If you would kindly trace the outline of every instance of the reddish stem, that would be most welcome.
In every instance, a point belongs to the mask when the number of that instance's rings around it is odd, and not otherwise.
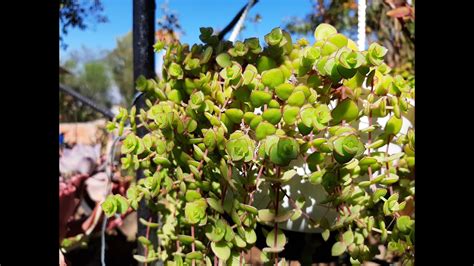
[[[146,233],[146,239],[149,239],[150,226],[148,225],[147,224]],[[145,258],[147,257],[148,253],[148,247],[145,247]],[[148,222],[151,223],[152,219],[152,217],[149,217]],[[145,262],[145,266],[147,266],[147,262]]]
[[[262,163],[262,166],[261,166],[257,176],[256,178],[255,189],[251,192],[250,196],[249,205],[252,205],[254,200],[254,194],[255,192],[258,188],[259,183],[260,179],[261,175],[262,177],[264,165]]]
[[[387,138],[387,145],[386,150],[385,157],[388,157],[389,153],[389,146],[391,139],[391,138],[390,134]],[[389,168],[389,163],[387,160],[386,165],[386,174],[390,175]],[[389,189],[390,195],[394,194],[393,193],[393,188],[390,184]]]
[[[372,125],[372,111],[370,108],[368,120],[369,124],[369,129]],[[373,180],[372,171],[371,167],[369,165],[368,169],[369,179],[371,181]],[[372,133],[373,132],[369,131],[368,136],[368,143],[369,147],[372,141]],[[373,193],[374,192],[376,191],[376,186],[375,184],[371,184],[370,187]],[[373,94],[374,85],[374,81],[372,79],[371,88],[371,92],[369,93]],[[368,148],[368,156],[371,156],[370,148]],[[370,104],[369,102],[368,104]]]
[[[293,198],[290,197],[286,192],[286,191],[280,188],[281,192],[283,192],[285,196],[289,199],[291,205],[296,209],[300,211],[301,211],[302,215],[309,220],[314,223],[316,223],[317,222],[313,219],[305,212],[300,208],[297,206]]]
[[[275,203],[275,217],[279,216],[278,215],[279,203],[279,197],[280,185],[278,184],[277,183],[275,189],[276,194]],[[278,246],[277,245],[278,229],[278,222],[275,222],[274,225],[274,235],[275,233],[274,242],[274,247]],[[275,255],[275,266],[279,265],[278,264],[278,252],[276,252]],[[281,177],[280,176],[280,169],[281,168],[277,167],[277,178]]]
[[[191,245],[192,251],[193,253],[195,250],[195,246],[194,239],[195,235],[194,230],[194,225],[192,225],[191,228],[191,235],[193,239],[193,241]],[[195,261],[193,258],[192,262],[192,266],[195,266]]]

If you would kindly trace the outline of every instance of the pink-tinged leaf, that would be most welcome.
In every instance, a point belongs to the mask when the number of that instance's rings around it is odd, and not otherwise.
[[[60,249],[59,251],[59,256],[60,260],[59,262],[59,266],[67,266],[67,264],[66,264],[64,256],[62,252],[61,251]]]
[[[114,218],[108,223],[107,228],[106,230],[109,231],[117,227],[120,227],[123,223],[123,222],[122,218],[118,217],[119,218]],[[130,212],[125,213],[127,214],[123,214],[126,215]]]
[[[66,236],[67,230],[67,224],[71,216],[73,216],[74,212],[81,201],[75,197],[76,192],[76,188],[70,184],[60,183],[60,215],[59,220],[60,242]]]
[[[68,181],[71,185],[77,188],[81,187],[81,186],[86,179],[90,177],[89,176],[88,174],[77,174],[79,175],[72,176]]]
[[[102,211],[101,207],[99,203],[96,203],[96,205],[91,215],[82,223],[81,227],[87,236],[88,235],[91,233],[92,233],[101,217]]]
[[[91,174],[98,165],[100,161],[100,144],[93,146],[89,145],[77,144],[71,149],[64,149],[62,155],[59,160],[60,171],[61,175],[66,176],[77,174]]]
[[[85,181],[86,186],[86,190],[90,197],[90,198],[96,202],[104,201],[107,193],[108,178],[107,174],[103,172],[99,172]]]

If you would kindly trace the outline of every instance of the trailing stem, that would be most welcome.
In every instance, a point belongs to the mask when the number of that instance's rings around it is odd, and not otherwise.
[[[390,134],[387,138],[387,145],[385,155],[385,157],[388,157],[389,153],[389,147],[391,139],[391,138]],[[389,163],[387,160],[386,165],[386,174],[390,175],[389,169],[390,171],[389,167]],[[390,184],[389,189],[390,195],[394,194],[393,193],[393,188]]]
[[[195,250],[195,245],[194,241],[195,235],[194,225],[192,225],[191,228],[191,235],[193,239],[193,241],[191,245],[192,251],[193,253]],[[192,266],[195,266],[195,261],[193,258],[192,262]]]
[[[150,227],[148,223],[146,230],[146,239],[149,239]],[[146,245],[144,252],[145,257],[149,256],[148,255],[148,248]],[[152,219],[152,217],[149,217],[148,222],[151,223]],[[147,265],[146,261],[144,266],[148,266]]]
[[[369,129],[372,125],[372,109],[370,108],[368,120],[369,125]],[[367,142],[368,146],[370,146],[372,142],[372,133],[370,130],[368,133],[368,138]],[[369,180],[371,181],[373,180],[372,169],[370,165],[368,168]],[[376,185],[371,183],[370,188],[371,189],[373,193],[374,192],[376,191]],[[374,82],[372,78],[371,86],[371,90],[370,94],[373,94],[374,86]],[[371,152],[369,147],[368,150],[368,156],[371,156]],[[369,102],[368,104],[370,104]]]
[[[279,197],[280,185],[278,182],[275,186],[275,201],[274,205],[275,209],[275,217],[279,216],[278,215],[279,205]],[[274,225],[274,247],[278,246],[277,245],[278,233],[278,222],[275,222]],[[277,266],[278,264],[278,252],[275,252],[275,254],[274,265]],[[281,177],[280,176],[280,169],[278,166],[276,169],[277,178]]]

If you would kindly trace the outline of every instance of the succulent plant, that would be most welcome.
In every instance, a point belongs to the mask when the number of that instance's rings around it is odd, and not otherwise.
[[[219,41],[211,28],[201,28],[200,44],[156,44],[156,50],[165,49],[162,80],[137,79],[137,88],[145,93],[147,108],[140,110],[122,110],[108,128],[128,134],[122,144],[122,167],[131,171],[141,168],[146,176],[128,189],[126,202],[122,197],[111,196],[102,204],[107,215],[123,211],[126,203],[136,210],[139,200],[144,199],[152,211],[159,213],[162,224],[144,224],[158,227],[159,246],[143,240],[142,244],[152,251],[146,257],[136,256],[141,261],[163,260],[168,265],[210,265],[217,260],[228,265],[240,265],[244,263],[242,254],[256,244],[256,223],[271,224],[275,228],[266,234],[266,246],[261,257],[268,259],[285,249],[286,236],[277,225],[290,219],[304,219],[302,208],[306,199],[293,200],[295,211],[289,212],[278,211],[283,197],[289,197],[281,186],[297,175],[291,162],[303,158],[311,172],[301,177],[313,186],[322,186],[328,194],[327,201],[320,203],[337,210],[338,216],[335,221],[322,217],[310,224],[321,229],[323,238],[327,240],[330,234],[338,234],[338,240],[331,249],[334,256],[348,252],[354,265],[374,257],[377,252],[376,245],[383,244],[400,255],[407,264],[414,262],[414,220],[412,214],[403,212],[408,200],[414,199],[414,128],[402,133],[403,118],[413,107],[414,88],[400,76],[391,77],[389,68],[382,62],[387,49],[376,43],[371,44],[367,51],[358,51],[355,43],[328,24],[320,24],[315,31],[316,43],[310,44],[305,38],[293,43],[289,34],[280,28],[275,28],[265,36],[265,46],[261,46],[257,37],[233,44],[227,41]],[[267,210],[254,208],[253,196],[261,183],[270,184],[272,201]],[[403,152],[388,154],[388,145],[400,145]],[[133,132],[144,127],[148,133],[142,138]],[[365,118],[369,127],[359,128],[359,122]],[[385,125],[378,124],[377,118],[389,118]],[[368,241],[371,234],[377,243]],[[124,128],[128,120],[131,127]]]

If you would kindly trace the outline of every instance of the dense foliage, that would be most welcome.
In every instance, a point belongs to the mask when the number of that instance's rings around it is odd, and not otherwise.
[[[287,237],[277,225],[288,220],[307,219],[304,211],[305,199],[291,199],[294,209],[290,212],[278,210],[284,197],[289,197],[282,186],[296,176],[294,161],[301,159],[307,163],[310,172],[301,178],[313,186],[322,186],[327,193],[327,199],[320,203],[338,211],[335,221],[322,217],[308,225],[320,228],[324,239],[336,233],[339,241],[332,246],[332,255],[338,256],[348,252],[354,265],[373,258],[378,252],[377,245],[386,244],[389,250],[401,255],[406,265],[412,264],[414,256],[414,218],[411,212],[403,212],[407,202],[414,199],[414,129],[410,128],[406,134],[401,133],[404,118],[413,106],[414,90],[403,77],[390,75],[391,69],[383,62],[387,49],[373,42],[367,51],[358,51],[355,43],[328,24],[320,24],[314,32],[316,41],[313,45],[303,38],[293,43],[289,34],[277,27],[265,36],[265,47],[255,38],[235,42],[219,41],[211,28],[201,28],[201,44],[155,44],[156,51],[166,49],[162,80],[139,78],[137,88],[146,94],[148,109],[138,111],[133,107],[129,110],[123,109],[108,127],[126,136],[121,147],[123,168],[131,170],[143,169],[145,177],[128,189],[126,198],[119,195],[109,196],[102,206],[108,216],[126,211],[130,206],[136,210],[139,200],[145,200],[151,210],[161,216],[161,224],[140,221],[145,225],[158,228],[159,246],[154,246],[145,236],[138,239],[147,249],[147,256],[135,255],[136,260],[147,262],[163,259],[167,265],[210,265],[215,264],[240,265],[244,263],[242,254],[256,244],[256,223],[271,225],[273,230],[265,232],[267,247],[263,249],[262,259],[268,263],[284,263],[277,256],[285,247]],[[254,208],[254,193],[263,182],[271,185],[268,194],[274,200],[266,209]],[[400,145],[403,151],[390,155],[388,145]],[[147,129],[147,134],[140,138],[136,130],[142,127]],[[387,123],[379,124],[377,118],[388,117]],[[369,125],[358,128],[364,119]]]

